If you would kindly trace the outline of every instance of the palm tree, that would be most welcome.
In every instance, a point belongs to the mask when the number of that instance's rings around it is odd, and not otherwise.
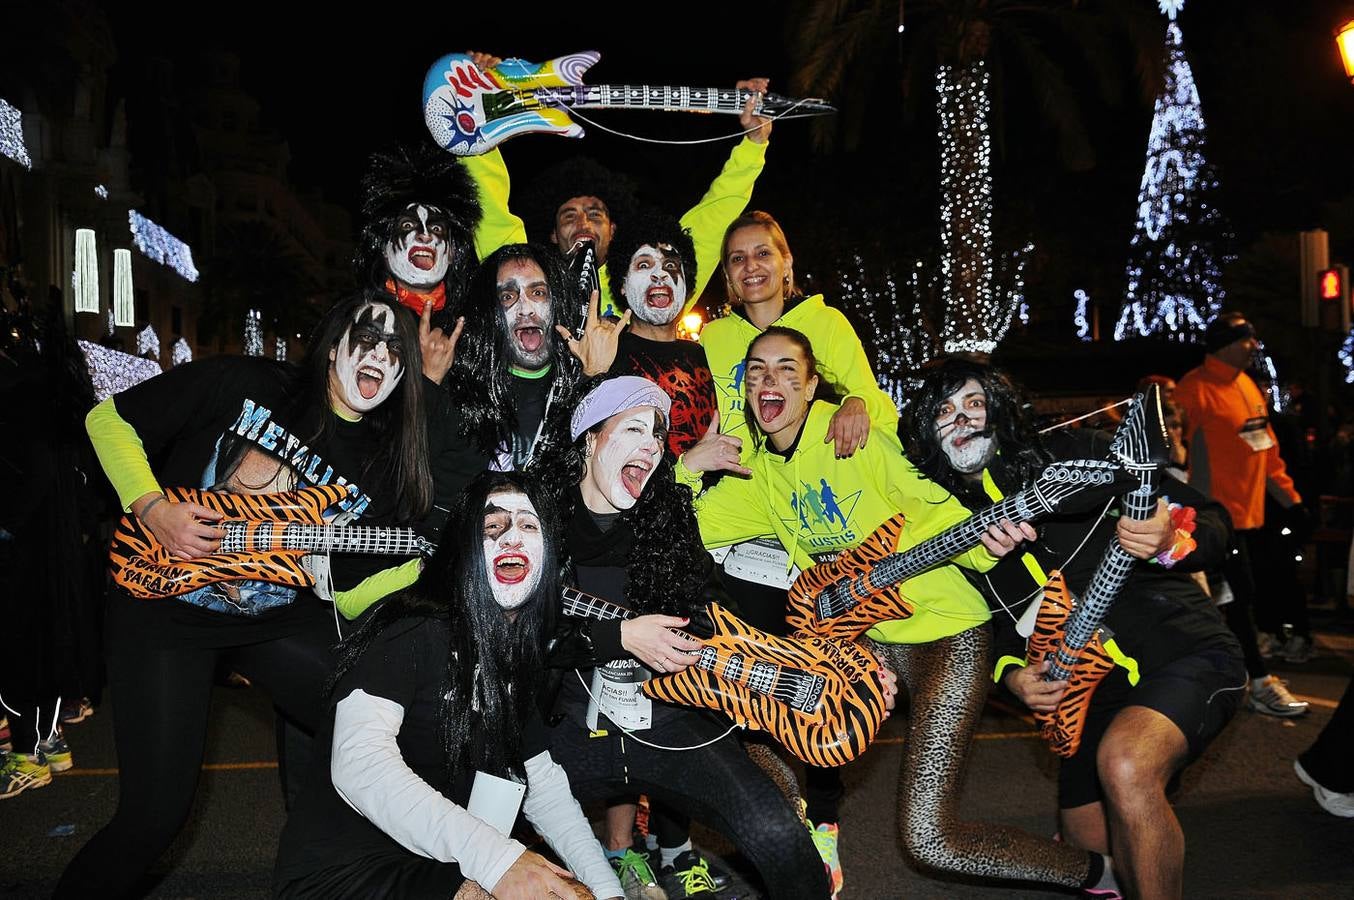
[[[1120,55],[1109,49],[1116,33],[1131,35],[1146,91],[1160,68],[1142,11],[1109,2],[1094,14],[1083,13],[1079,0],[919,0],[907,5],[908,18],[902,22],[903,4],[878,0],[802,0],[797,5],[794,45],[801,63],[794,76],[793,91],[841,97],[841,122],[824,121],[815,136],[820,147],[831,146],[840,135],[849,150],[861,141],[864,124],[878,104],[881,64],[897,52],[900,32],[904,37],[897,78],[905,120],[914,118],[917,99],[933,90],[939,123],[941,255],[938,274],[946,310],[943,338],[944,349],[990,352],[1005,333],[1016,310],[1021,252],[998,253],[992,237],[992,157],[1002,150],[1002,106],[991,101],[1003,97],[1008,71],[1016,71],[1035,94],[1036,109],[1056,142],[1059,160],[1072,171],[1090,168],[1095,162],[1076,98],[1062,68],[1070,56],[1084,57],[1103,92],[1118,83],[1111,61]],[[1106,17],[1120,21],[1122,28],[1106,29]]]

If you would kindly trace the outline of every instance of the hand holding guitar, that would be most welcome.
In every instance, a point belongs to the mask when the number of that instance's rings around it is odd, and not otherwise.
[[[630,322],[631,312],[626,310],[617,322],[599,316],[599,294],[594,290],[591,295],[584,333],[581,338],[575,338],[567,326],[555,325],[557,332],[565,339],[571,353],[581,362],[585,377],[606,373],[615,361],[620,334]]]
[[[673,630],[686,626],[690,620],[685,618],[651,614],[624,621],[621,625],[621,643],[624,648],[649,668],[660,673],[670,673],[680,671],[696,661],[696,657],[692,651],[699,651],[703,644]]]
[[[1045,659],[1036,664],[1014,668],[1003,677],[1003,684],[1034,712],[1054,713],[1069,683],[1065,680],[1055,681],[1042,680],[1049,667],[1049,660]]]
[[[454,362],[456,347],[465,325],[465,317],[459,317],[452,332],[449,336],[440,328],[434,328],[431,324],[432,302],[426,300],[420,321],[419,332],[420,349],[423,361],[423,375],[436,384],[440,384]]]
[[[207,523],[220,521],[224,517],[222,513],[195,503],[169,501],[162,493],[154,492],[139,497],[131,506],[132,513],[137,516],[172,556],[182,559],[189,559],[214,553],[219,547],[224,531]]]
[[[773,122],[771,118],[756,114],[755,110],[762,97],[769,89],[769,78],[754,78],[739,81],[735,84],[736,89],[754,91],[753,95],[749,97],[740,115],[740,124],[747,133],[748,140],[762,145],[768,141]]]
[[[1028,522],[1022,522],[1018,525],[1006,518],[989,526],[981,536],[981,541],[991,554],[999,558],[1004,557],[1024,541],[1034,541],[1038,534]]]
[[[1151,559],[1172,546],[1175,533],[1166,501],[1158,497],[1156,508],[1151,517],[1143,520],[1136,520],[1128,516],[1120,516],[1116,529],[1119,545],[1130,555],[1141,560]]]

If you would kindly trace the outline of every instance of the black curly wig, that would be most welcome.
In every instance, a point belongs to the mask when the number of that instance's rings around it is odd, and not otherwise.
[[[632,548],[628,556],[626,594],[633,608],[640,614],[658,613],[679,616],[692,616],[703,608],[702,588],[706,584],[709,555],[702,544],[692,502],[691,488],[675,480],[671,455],[662,454],[636,504],[620,514],[619,522],[633,534]],[[570,437],[570,421],[573,410],[585,395],[609,377],[605,375],[584,379],[552,413],[529,471],[544,486],[567,528],[582,501],[579,489],[585,475],[587,434],[600,432],[606,422],[600,423],[574,441]],[[666,444],[666,434],[659,438]]]
[[[952,468],[940,445],[936,424],[937,414],[943,402],[970,379],[976,380],[986,393],[987,424],[999,450],[989,467],[997,484],[1004,489],[1017,488],[1029,482],[1053,457],[1043,444],[1024,395],[1004,372],[985,363],[962,356],[948,356],[935,359],[919,370],[920,382],[900,420],[900,430],[908,456],[923,475],[944,487],[971,509],[987,507],[992,502],[979,485],[966,479]]]
[[[499,266],[511,260],[532,260],[542,268],[549,289],[555,323],[572,327],[579,306],[560,257],[553,248],[540,244],[509,244],[496,250],[475,271],[460,307],[466,322],[447,385],[460,416],[461,433],[470,438],[480,452],[492,455],[506,440],[510,445],[518,423],[516,404],[512,389],[510,334],[504,328],[497,289]],[[564,379],[556,391],[568,389],[578,377],[579,366],[563,338],[552,327],[544,337],[551,343],[551,372],[546,377],[554,381]]]
[[[335,670],[328,685],[331,703],[344,699],[334,694],[335,688],[385,630],[426,618],[446,620],[450,643],[448,664],[443,677],[440,716],[448,773],[454,779],[480,770],[502,777],[523,778],[521,741],[523,729],[544,678],[546,642],[553,632],[561,575],[555,513],[547,492],[520,473],[487,472],[474,479],[461,494],[448,519],[437,552],[428,560],[416,584],[385,599],[356,631],[339,645]],[[511,620],[494,599],[483,552],[484,509],[491,494],[517,490],[528,495],[544,528],[544,550],[540,583]]]
[[[677,219],[659,210],[645,207],[627,217],[624,230],[618,229],[610,244],[608,274],[612,297],[624,309],[624,285],[631,259],[642,245],[673,247],[680,259],[689,300],[693,299],[697,273],[697,264],[695,250],[689,231],[682,228]]]
[[[473,242],[474,232],[481,218],[478,190],[461,163],[450,153],[427,140],[411,145],[401,145],[372,154],[361,180],[361,213],[363,221],[354,258],[355,274],[360,285],[383,288],[389,276],[385,254],[386,245],[392,239],[397,218],[412,204],[419,203],[436,206],[446,213],[450,224],[448,239],[452,253],[445,281],[450,299],[467,280],[477,261]]]
[[[594,196],[603,201],[614,224],[627,221],[636,204],[636,190],[634,182],[626,176],[612,171],[588,157],[575,157],[555,164],[542,171],[527,187],[523,194],[523,215],[528,234],[539,240],[546,241],[555,230],[557,212],[565,202],[575,197]]]

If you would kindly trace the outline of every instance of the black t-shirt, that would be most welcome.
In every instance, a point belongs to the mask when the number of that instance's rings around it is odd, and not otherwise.
[[[702,438],[709,426],[716,408],[714,385],[703,349],[695,342],[684,340],[656,341],[636,335],[627,330],[620,335],[616,359],[608,375],[638,375],[654,382],[673,400],[668,438],[668,449],[676,457]]]
[[[447,622],[439,618],[402,619],[382,631],[337,685],[332,697],[338,702],[358,690],[399,704],[405,713],[396,740],[401,757],[416,775],[452,802],[464,807],[469,799],[474,774],[453,779],[449,776],[441,730],[441,701],[449,655]],[[314,758],[323,761],[289,818],[281,839],[277,865],[278,885],[327,868],[399,847],[396,842],[347,804],[334,789],[327,764],[332,744],[332,729],[316,743],[325,751]],[[547,736],[539,717],[533,714],[523,731],[523,761],[547,750]]]
[[[1129,578],[1103,621],[1122,651],[1139,662],[1141,672],[1148,673],[1186,655],[1205,650],[1238,651],[1239,646],[1212,603],[1189,574],[1222,562],[1230,537],[1230,523],[1224,508],[1184,483],[1168,476],[1162,479],[1161,495],[1172,502],[1196,508],[1196,550],[1169,569],[1153,562],[1137,561]],[[1118,517],[1117,501],[1105,510],[1053,515],[1037,523],[1038,540],[1024,546],[1047,575],[1060,569],[1074,595],[1083,593],[1115,533]],[[1042,595],[1039,586],[1017,552],[1005,557],[987,574],[965,573],[993,605],[998,653],[1023,656],[1024,640],[1015,633],[1015,621],[1032,599]],[[1053,433],[1045,444],[1057,459],[1104,459],[1108,450],[1108,436],[1080,429]],[[1007,497],[1021,490],[1021,485],[1003,484],[999,466],[994,480]]]
[[[292,469],[297,486],[346,484],[349,495],[336,508],[356,515],[355,525],[416,525],[431,538],[439,533],[451,500],[464,483],[447,477],[446,455],[452,446],[453,430],[445,408],[429,416],[428,444],[434,479],[434,510],[420,523],[396,522],[396,491],[388,476],[389,465],[379,457],[381,440],[370,418],[350,423],[326,409],[313,410],[298,401],[299,371],[296,367],[260,358],[220,356],[182,365],[115,396],[117,413],[135,429],[161,485],[211,488],[226,481],[248,455],[256,451]],[[291,602],[294,590],[262,585],[241,598],[230,597],[212,587],[184,597],[189,603],[220,612],[253,614]],[[334,554],[331,563],[335,589],[347,590],[372,573],[401,562],[397,556]]]

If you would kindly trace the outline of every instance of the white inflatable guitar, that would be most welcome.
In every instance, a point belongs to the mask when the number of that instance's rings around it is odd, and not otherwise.
[[[581,138],[584,129],[569,118],[566,108],[641,108],[739,114],[751,92],[732,88],[699,88],[644,85],[584,85],[582,75],[601,58],[596,51],[586,51],[539,63],[509,58],[486,72],[479,69],[467,54],[448,54],[434,63],[425,79],[423,93],[425,123],[439,145],[457,155],[479,155],[518,134],[543,132]],[[757,112],[775,117],[821,115],[836,112],[832,106],[819,99],[795,99],[767,93],[761,99]]]

